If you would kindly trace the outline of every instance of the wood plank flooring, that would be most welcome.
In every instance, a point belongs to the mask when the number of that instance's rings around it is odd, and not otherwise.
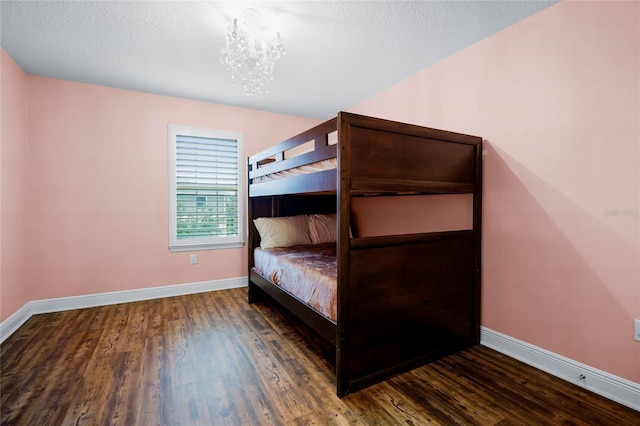
[[[1,389],[1,425],[308,425],[315,424],[394,425],[640,425],[640,413],[600,397],[481,346],[470,349],[393,378],[341,399],[336,398],[332,351],[323,341],[271,303],[248,305],[244,288],[34,316],[0,346]]]

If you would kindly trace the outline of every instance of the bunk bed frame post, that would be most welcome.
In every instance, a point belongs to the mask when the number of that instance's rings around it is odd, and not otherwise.
[[[254,213],[253,207],[254,199],[248,195],[247,200],[247,242],[246,246],[247,250],[248,272],[248,303],[251,304],[259,301],[259,295],[255,285],[251,279],[251,270],[254,264],[254,250],[258,243],[256,241],[258,232],[255,229],[252,219],[259,216]],[[250,156],[247,160],[247,182],[250,182],[249,177],[251,174],[252,170],[257,169],[257,163],[252,162]]]
[[[348,317],[348,304],[344,302],[349,298],[348,292],[349,288],[346,284],[349,278],[350,228],[351,219],[350,168],[350,152],[349,135],[350,127],[344,113],[340,112],[337,117],[338,145],[338,177],[337,204],[338,208],[337,217],[337,254],[338,258],[337,285],[336,371],[337,395],[341,397],[349,393],[348,352],[346,322],[342,319]]]
[[[481,272],[482,258],[481,254],[482,238],[482,204],[483,170],[483,141],[481,138],[475,147],[475,177],[476,187],[473,193],[473,228],[475,236],[475,265],[474,288],[475,292],[474,301],[475,299],[474,308],[475,312],[474,319],[474,336],[478,345],[480,343],[481,333],[481,285],[482,279]]]

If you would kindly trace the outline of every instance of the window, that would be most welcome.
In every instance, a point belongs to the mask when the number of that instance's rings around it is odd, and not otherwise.
[[[169,161],[169,208],[170,232],[169,245],[171,251],[183,251],[222,248],[239,247],[243,245],[243,225],[244,169],[242,159],[243,133],[169,125],[168,131]]]

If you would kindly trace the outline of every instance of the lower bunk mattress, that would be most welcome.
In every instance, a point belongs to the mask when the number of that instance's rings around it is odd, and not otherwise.
[[[269,280],[331,320],[336,321],[337,315],[337,268],[336,247],[335,243],[285,247],[261,249],[257,247],[254,253],[255,270]]]

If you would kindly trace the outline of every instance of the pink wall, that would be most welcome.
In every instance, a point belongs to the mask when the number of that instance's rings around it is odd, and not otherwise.
[[[4,51],[0,49],[0,90],[1,96],[0,129],[0,321],[5,319],[29,301],[26,283],[26,264],[27,230],[26,226],[28,169],[28,112],[27,108],[28,92],[27,77],[20,68]]]
[[[392,197],[361,197],[352,199],[352,230],[355,235],[360,237],[369,236],[410,234],[473,229],[473,196],[469,194],[448,194],[446,195],[436,195]]]
[[[633,318],[640,318],[639,184],[640,10],[639,2],[562,2],[461,52],[352,108],[355,112],[482,136],[485,140],[483,232],[483,325],[489,328],[629,380],[640,383],[640,343],[633,341]]]
[[[30,300],[44,299],[240,277],[247,275],[246,248],[200,251],[197,265],[189,265],[189,253],[170,253],[168,249],[168,207],[167,124],[176,124],[245,132],[245,155],[250,155],[276,142],[317,124],[316,120],[307,119],[39,77],[27,76],[14,65],[14,81],[21,81],[24,94],[28,83],[28,104],[25,96],[16,100],[24,111],[23,119],[4,112],[14,132],[21,131],[19,149],[27,146],[26,130],[21,125],[26,122],[26,108],[29,114],[28,139],[29,158],[28,173],[28,208],[14,208],[8,213],[26,218],[17,223],[3,214],[3,264],[2,272],[3,320]],[[23,260],[8,257],[8,248],[22,250],[27,232],[29,249]],[[3,183],[5,174],[26,174],[24,164],[14,172],[4,171],[5,133],[3,133]],[[12,273],[4,268],[6,264],[27,266]],[[3,203],[12,201],[3,184]],[[9,282],[5,275],[17,283]]]

